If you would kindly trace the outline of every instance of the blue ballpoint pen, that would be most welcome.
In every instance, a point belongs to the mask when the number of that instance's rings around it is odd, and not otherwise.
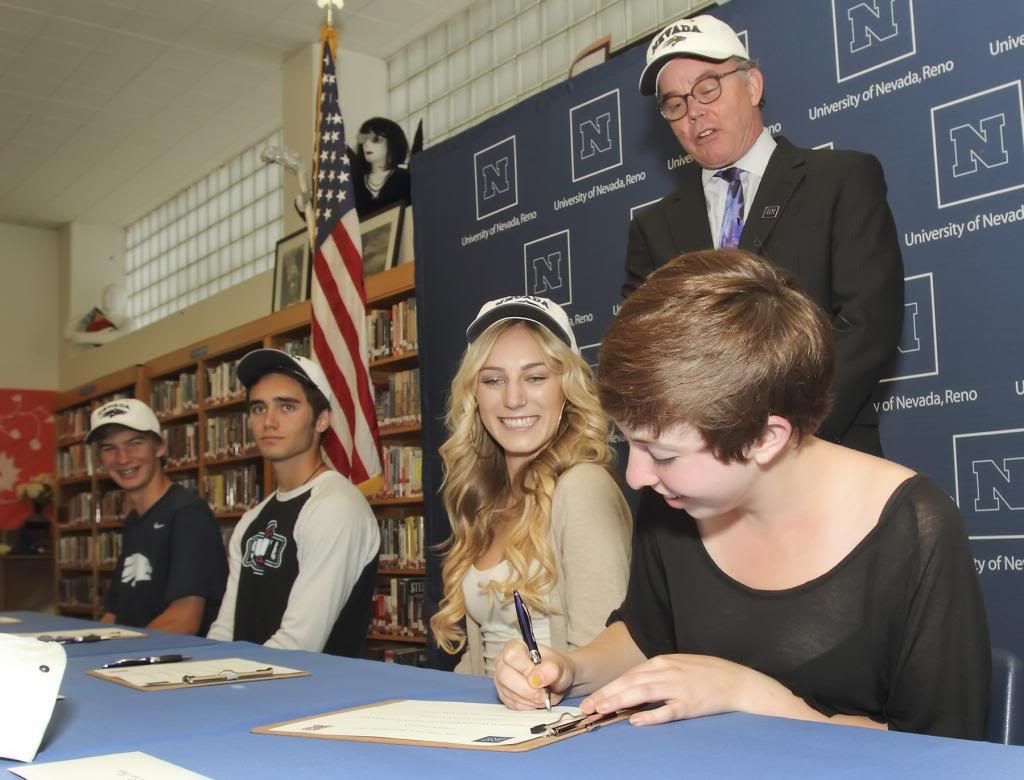
[[[536,665],[541,664],[541,658],[533,632],[531,619],[518,590],[513,590],[514,603],[520,630],[523,640],[527,647],[532,662]],[[545,691],[545,707],[547,711],[551,711],[550,691]]]

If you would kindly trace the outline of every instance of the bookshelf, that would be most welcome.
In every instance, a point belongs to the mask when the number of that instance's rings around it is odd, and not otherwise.
[[[55,511],[52,526],[54,558],[53,584],[58,614],[99,618],[102,601],[119,548],[121,519],[114,483],[95,467],[89,474],[89,455],[84,439],[88,429],[91,410],[114,397],[139,397],[142,367],[131,367],[58,395],[55,401],[56,461]]]
[[[135,396],[152,404],[168,440],[167,475],[209,500],[227,542],[238,518],[273,489],[273,472],[256,450],[245,415],[244,393],[232,368],[247,351],[265,346],[310,355],[311,305],[306,301],[58,396],[58,474],[62,461],[69,467],[57,484],[57,508],[53,531],[57,560],[54,577],[59,612],[69,615],[99,617],[103,595],[116,561],[125,509],[114,483],[101,475],[87,473],[85,440],[91,409],[117,394]],[[381,525],[382,546],[369,655],[383,659],[425,645],[423,598],[425,570],[418,367],[416,342],[414,264],[406,264],[366,278],[367,310],[379,341],[371,358],[371,377],[377,391],[379,426],[386,457],[387,490],[369,500]],[[397,613],[416,613],[412,626]],[[81,598],[62,599],[62,592]]]

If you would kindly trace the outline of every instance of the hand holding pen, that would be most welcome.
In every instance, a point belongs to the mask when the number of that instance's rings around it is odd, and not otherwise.
[[[532,622],[518,590],[513,590],[513,596],[514,604],[521,634],[529,652],[530,659],[535,666],[541,663],[541,658],[532,627]],[[551,698],[550,691],[545,691],[545,707],[547,711],[551,711]]]

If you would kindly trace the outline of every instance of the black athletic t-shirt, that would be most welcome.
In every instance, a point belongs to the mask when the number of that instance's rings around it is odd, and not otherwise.
[[[675,653],[710,655],[733,661],[771,676],[823,714],[867,715],[894,730],[976,739],[983,738],[989,697],[991,653],[985,611],[964,526],[956,505],[934,484],[920,474],[905,481],[889,499],[875,528],[831,571],[798,587],[777,591],[754,590],[725,575],[708,555],[691,516],[671,508],[652,490],[645,491],[638,511],[627,597],[608,622],[622,621],[645,656]]]
[[[144,627],[158,616],[175,600],[189,596],[200,596],[206,599],[202,623],[197,634],[204,635],[218,612],[227,580],[227,562],[220,530],[209,506],[204,500],[175,482],[141,517],[132,511],[124,522],[122,551],[104,602],[105,611],[113,613],[120,624]]]

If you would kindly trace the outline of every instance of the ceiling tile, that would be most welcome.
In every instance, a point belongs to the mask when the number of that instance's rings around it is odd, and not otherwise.
[[[47,18],[45,14],[33,9],[14,7],[4,4],[0,6],[0,29],[32,36],[37,35],[45,25]]]
[[[71,44],[92,49],[98,46],[109,37],[111,30],[107,28],[61,17],[51,17],[40,35],[39,45],[45,47],[56,47]]]
[[[177,19],[160,17],[137,11],[124,19],[117,29],[121,33],[136,35],[168,43],[174,42],[192,24]]]
[[[128,16],[132,13],[132,9],[128,7],[110,4],[104,0],[74,0],[74,2],[65,2],[60,6],[59,15],[87,23],[98,27],[115,28]]]

